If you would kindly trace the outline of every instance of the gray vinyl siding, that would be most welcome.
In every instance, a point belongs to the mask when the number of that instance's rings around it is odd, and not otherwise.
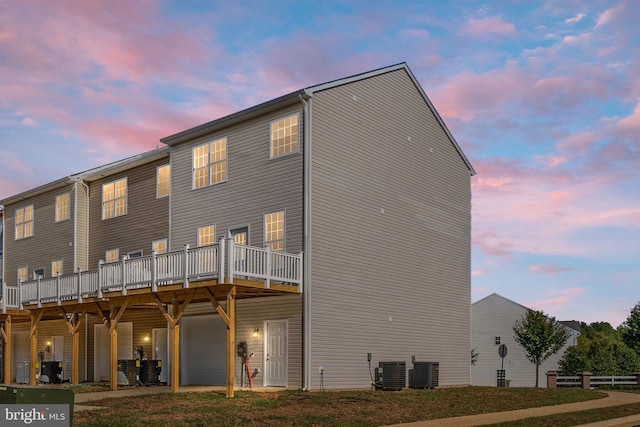
[[[186,244],[197,246],[197,227],[216,225],[216,236],[227,236],[229,230],[249,226],[249,245],[262,247],[264,243],[263,214],[285,210],[285,251],[296,253],[302,250],[303,202],[302,195],[303,178],[302,167],[303,156],[301,152],[270,160],[270,121],[292,113],[300,112],[299,134],[303,133],[302,104],[294,104],[294,106],[259,117],[245,123],[227,128],[195,140],[172,146],[171,155],[172,174],[171,179],[171,233],[170,244],[171,250],[179,250]],[[223,137],[227,137],[227,182],[192,190],[192,149],[199,145]]]
[[[88,188],[84,187],[83,185],[77,184],[72,197],[77,197],[77,203],[76,210],[77,214],[75,218],[76,222],[76,244],[76,267],[75,272],[78,269],[85,271],[91,268],[95,268],[95,265],[91,267],[88,263],[89,251],[89,232],[88,225],[89,199]]]
[[[311,337],[310,354],[311,389],[319,389],[318,366],[324,366],[324,387],[329,388],[357,388],[371,386],[366,353],[372,353],[372,369],[381,361],[406,361],[409,369],[412,355],[419,361],[440,362],[440,385],[469,385],[470,304],[470,171],[404,70],[400,70],[315,93],[312,99],[311,217],[310,308]]]
[[[152,241],[168,237],[169,231],[169,202],[167,197],[156,199],[156,166],[166,164],[166,157],[95,181],[90,183],[89,230],[91,243],[89,253],[89,269],[96,269],[99,261],[105,259],[105,250],[119,249],[120,258],[128,253],[142,250],[144,255],[150,255],[152,248]],[[102,185],[125,177],[127,178],[127,215],[102,220]]]
[[[259,387],[263,386],[264,358],[264,348],[265,320],[287,320],[287,357],[288,361],[287,388],[302,388],[302,297],[299,293],[294,295],[276,296],[260,298],[242,299],[236,301],[236,332],[235,339],[236,345],[243,341],[247,343],[248,353],[254,353],[249,362],[252,373],[256,368],[260,371],[253,379],[253,387]],[[188,316],[208,314],[217,314],[211,303],[197,303],[188,305],[183,316]],[[241,386],[241,378],[242,360],[238,357],[235,361],[235,386]],[[261,329],[257,337],[253,337],[253,333],[256,328]],[[220,305],[226,310],[226,304],[223,300]],[[222,346],[226,345],[226,336],[225,341],[218,344]],[[224,363],[220,359],[211,363]],[[245,387],[249,382],[245,380]]]
[[[471,384],[479,386],[497,386],[496,371],[504,366],[505,371],[506,379],[510,381],[510,387],[535,387],[535,365],[528,360],[522,348],[516,342],[513,336],[513,324],[525,315],[528,309],[523,306],[496,294],[492,294],[487,297],[471,305],[472,321],[472,348],[479,354],[476,364],[471,367]],[[575,337],[571,337],[562,349],[543,363],[539,370],[539,387],[546,387],[546,372],[550,370],[558,370],[558,362],[568,347],[577,344]],[[507,346],[507,355],[504,360],[504,365],[498,354],[498,347],[495,343],[495,337],[501,337],[501,343]]]
[[[34,269],[44,268],[46,278],[51,276],[51,262],[55,260],[63,260],[63,274],[73,273],[74,265],[73,247],[74,237],[74,201],[71,184],[63,188],[58,188],[5,206],[5,239],[4,256],[5,262],[4,281],[9,285],[17,285],[17,269],[24,266],[28,267],[27,273],[31,279]],[[33,236],[15,241],[15,210],[32,204],[34,208],[34,232]],[[55,197],[64,193],[71,193],[70,202],[70,219],[55,223]]]

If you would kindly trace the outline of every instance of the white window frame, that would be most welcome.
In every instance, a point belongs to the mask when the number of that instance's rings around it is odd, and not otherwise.
[[[216,243],[215,231],[216,227],[215,224],[207,226],[199,227],[198,226],[197,233],[197,240],[198,244],[197,245],[198,247],[212,245]],[[202,239],[203,235],[201,233],[206,229],[208,229],[211,228],[211,233],[207,233],[206,235],[211,237],[211,242],[209,243],[203,243]]]
[[[108,263],[118,262],[119,260],[119,248],[114,248],[116,249],[110,249],[105,251],[105,262]],[[114,256],[115,253],[115,258]]]
[[[41,268],[35,268],[32,273],[33,277],[33,280],[37,280],[39,276],[41,279],[45,277],[46,271],[44,267],[39,267]],[[41,271],[41,275],[40,273]]]
[[[500,345],[501,343],[501,338],[500,336],[496,336],[494,340],[494,344],[496,345]]]
[[[164,164],[166,165],[161,165],[156,168],[156,198],[161,198],[168,197],[170,193],[171,187],[171,169],[170,164]],[[166,175],[160,172],[163,171],[168,168],[168,172],[166,172]]]
[[[14,218],[15,222],[15,233],[14,240],[19,240],[30,237],[34,236],[34,205],[30,204],[16,209]]]
[[[222,137],[197,146],[192,149],[192,189],[199,189],[228,181],[228,152],[227,137]],[[222,145],[224,149],[224,157],[218,157],[217,154],[223,152],[217,148],[218,143]],[[214,169],[219,168],[223,168],[214,173]],[[217,179],[214,181],[214,174]],[[218,175],[223,175],[219,179]],[[216,149],[212,152],[215,145]],[[201,179],[205,182],[200,183]]]
[[[127,259],[138,258],[143,257],[143,250],[141,249],[142,250],[131,251],[127,253]]]
[[[128,210],[128,181],[127,176],[119,179],[104,183],[102,186],[102,220],[110,219],[126,215]],[[113,196],[105,200],[105,187],[113,185]],[[124,182],[124,195],[117,195],[117,187],[120,182]],[[109,204],[113,204],[113,213],[108,216],[105,213],[105,209]],[[124,208],[122,212],[118,211],[119,202],[124,202]]]
[[[53,260],[51,263],[51,277],[57,277],[57,275],[58,271],[62,276],[63,272],[64,264],[62,259],[58,259],[60,260]],[[58,269],[57,264],[59,264],[59,268]]]
[[[64,193],[56,196],[55,201],[55,221],[56,223],[64,221],[70,220],[70,193]]]
[[[162,238],[164,239],[160,239],[153,241],[152,242],[152,251],[153,251],[157,254],[167,253],[168,251],[168,239],[166,238]],[[163,250],[159,250],[159,246],[164,246]]]
[[[300,151],[300,113],[294,113],[274,120],[270,122],[270,159],[273,159],[301,152]],[[280,141],[293,135],[291,130],[294,125],[288,125],[284,122],[294,117],[296,118],[295,129],[295,147],[293,147],[293,142]],[[276,146],[279,150],[281,148],[282,152],[275,150]],[[287,150],[287,146],[291,146],[291,148]]]
[[[285,233],[286,229],[286,212],[287,211],[283,210],[269,212],[264,214],[263,219],[264,241],[264,246],[270,248],[275,251],[281,252],[285,252],[285,245],[286,237]],[[273,235],[274,231],[269,229],[268,221],[272,215],[277,215],[282,213],[282,225],[281,236],[275,239]],[[279,243],[277,242],[281,242],[281,248],[274,248],[274,243]],[[277,217],[275,222],[280,222]],[[273,224],[273,221],[269,222]],[[279,232],[276,229],[275,232]]]

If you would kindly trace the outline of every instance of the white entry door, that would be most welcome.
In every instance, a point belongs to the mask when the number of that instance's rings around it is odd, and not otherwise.
[[[96,324],[94,327],[94,382],[110,381],[110,350],[111,342],[109,330],[102,324]],[[118,336],[117,345],[117,359],[134,359],[133,350],[133,322],[122,322],[117,325]]]
[[[286,320],[279,320],[277,321],[266,321],[265,350],[265,369],[264,376],[265,386],[280,386],[285,387],[287,378],[287,324]]]

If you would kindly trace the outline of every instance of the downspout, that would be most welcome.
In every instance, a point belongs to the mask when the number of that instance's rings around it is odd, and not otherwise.
[[[73,219],[74,223],[73,240],[73,267],[72,272],[76,274],[78,265],[77,260],[77,244],[78,222],[78,184],[79,178],[74,178],[68,177],[74,181],[73,187],[74,201],[74,214]]]
[[[303,349],[303,390],[308,391],[311,387],[310,383],[311,367],[311,311],[310,307],[311,297],[310,263],[311,265],[311,235],[310,231],[311,217],[311,119],[311,94],[305,90],[304,96],[300,93],[299,98],[304,105],[304,122],[303,145],[304,154],[303,161],[303,173],[304,223],[303,238],[304,236],[303,249]]]

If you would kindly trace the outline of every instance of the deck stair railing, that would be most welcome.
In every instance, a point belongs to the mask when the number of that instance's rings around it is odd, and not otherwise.
[[[2,285],[0,307],[4,313],[8,308],[21,309],[54,302],[60,305],[65,301],[77,300],[80,304],[84,298],[93,297],[102,298],[104,292],[118,292],[125,296],[130,289],[151,288],[154,293],[163,286],[182,282],[183,287],[189,287],[189,283],[204,280],[217,279],[221,282],[233,284],[234,279],[263,280],[267,289],[275,282],[296,286],[302,293],[302,254],[291,254],[273,251],[269,248],[263,248],[234,244],[233,239],[220,239],[219,243],[211,245],[192,248],[185,244],[183,250],[132,258],[124,256],[119,262],[108,263],[100,261],[96,270],[84,271],[63,275],[59,274],[55,277],[24,281],[17,286]]]

